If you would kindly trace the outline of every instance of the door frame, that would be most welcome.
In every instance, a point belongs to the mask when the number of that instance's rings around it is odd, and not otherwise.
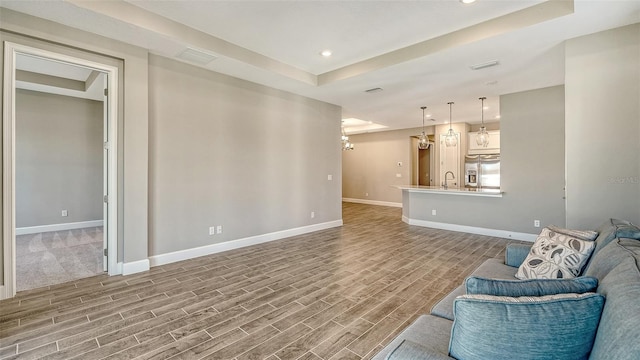
[[[117,145],[118,123],[118,68],[113,66],[66,55],[34,47],[24,45],[4,40],[4,74],[2,135],[3,143],[2,185],[3,197],[3,210],[2,214],[3,232],[3,285],[0,294],[0,299],[10,298],[16,295],[15,213],[15,102],[16,80],[16,57],[18,53],[71,64],[96,70],[107,74],[108,103],[108,145],[107,177],[108,187],[108,209],[105,215],[107,239],[108,275],[114,275],[120,273],[117,265],[118,201]]]

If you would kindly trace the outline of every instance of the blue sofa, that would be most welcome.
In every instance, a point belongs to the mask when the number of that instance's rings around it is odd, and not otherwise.
[[[629,222],[614,219],[610,219],[598,228],[598,236],[595,241],[596,245],[581,275],[597,278],[597,294],[603,295],[590,294],[605,299],[591,348],[587,350],[587,355],[580,358],[599,359],[636,360],[640,358],[640,229]],[[464,283],[432,307],[431,314],[421,316],[405,329],[380,352],[372,360],[390,359],[401,360],[453,359],[450,355],[450,343],[454,321],[454,303],[457,297],[466,293]],[[489,259],[475,270],[471,276],[494,279],[516,280],[515,275],[517,269],[529,253],[530,245],[512,244],[507,247],[504,262],[498,259]],[[512,354],[509,346],[495,344],[496,350],[504,354],[503,358],[526,358],[525,354]],[[557,318],[562,321],[562,314],[558,314]],[[555,358],[551,352],[547,358]],[[544,348],[545,343],[536,345]],[[478,318],[483,319],[482,314],[478,314]],[[470,341],[464,338],[459,341]],[[496,334],[487,334],[488,337]]]

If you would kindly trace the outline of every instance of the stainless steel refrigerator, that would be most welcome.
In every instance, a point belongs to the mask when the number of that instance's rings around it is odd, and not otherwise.
[[[465,188],[472,188],[500,189],[500,158],[499,154],[495,154],[491,155],[469,155],[465,156]]]

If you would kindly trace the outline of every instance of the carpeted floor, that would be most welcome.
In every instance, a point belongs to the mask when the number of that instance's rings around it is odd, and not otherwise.
[[[70,281],[82,278],[94,276],[103,272],[103,227],[93,227],[89,228],[24,235],[16,236],[16,273],[17,291],[32,289]]]

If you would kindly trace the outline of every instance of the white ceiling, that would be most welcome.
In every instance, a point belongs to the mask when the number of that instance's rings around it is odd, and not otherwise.
[[[165,1],[158,0],[102,1],[24,1],[2,0],[2,6],[149,49],[152,53],[174,58],[188,47],[215,55],[217,59],[201,67],[342,106],[344,118],[356,118],[395,129],[421,126],[421,106],[428,106],[427,113],[441,123],[449,120],[448,101],[454,101],[453,122],[477,123],[480,119],[480,96],[487,96],[485,119],[494,119],[499,110],[499,95],[564,83],[564,40],[625,25],[640,22],[640,1],[592,0],[502,0],[480,0],[468,6],[456,0],[400,1]],[[498,59],[499,66],[473,71],[468,66]],[[324,59],[319,53],[330,48],[334,55]],[[369,94],[363,91],[380,86],[384,91]]]

